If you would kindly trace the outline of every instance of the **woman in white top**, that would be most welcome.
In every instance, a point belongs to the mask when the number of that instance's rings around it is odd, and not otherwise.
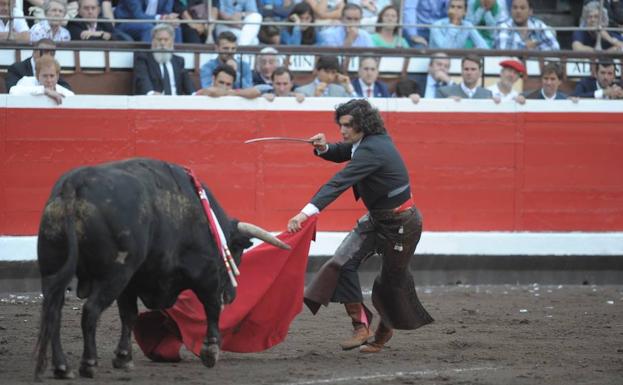
[[[49,19],[43,20],[31,27],[30,32],[30,36],[31,42],[35,42],[43,38],[48,38],[54,41],[67,41],[71,40],[69,31],[62,26],[66,12],[66,4],[64,0],[49,0],[45,6],[45,14]]]
[[[56,59],[49,55],[44,55],[35,60],[35,69],[36,77],[27,76],[20,79],[17,84],[10,89],[9,94],[21,96],[30,95],[44,95],[50,98],[58,104],[62,103],[63,97],[76,95],[73,92],[64,87],[57,84],[60,72],[60,65]]]

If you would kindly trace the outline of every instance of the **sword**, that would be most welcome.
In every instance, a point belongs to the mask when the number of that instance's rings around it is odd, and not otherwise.
[[[243,143],[247,144],[266,141],[283,141],[292,142],[309,143],[313,143],[313,141],[308,139],[297,138],[289,137],[262,137],[260,138],[256,138],[248,140],[247,140]]]

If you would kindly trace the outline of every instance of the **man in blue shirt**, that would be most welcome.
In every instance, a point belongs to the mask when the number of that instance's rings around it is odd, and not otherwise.
[[[252,72],[249,64],[244,61],[235,59],[234,55],[237,49],[236,37],[231,31],[225,31],[218,35],[217,39],[216,48],[218,53],[218,57],[209,61],[201,67],[200,73],[201,87],[206,88],[212,85],[212,78],[214,69],[221,65],[227,64],[235,68],[237,73],[235,82],[233,86],[234,89],[249,88],[252,86]]]
[[[533,49],[543,51],[551,50],[554,51],[560,50],[559,44],[556,38],[556,33],[542,21],[536,18],[532,17],[532,8],[529,0],[513,0],[511,8],[511,18],[503,22],[498,25],[499,29],[496,35],[494,45],[495,49],[504,50],[518,50]]]
[[[429,38],[429,28],[418,28],[414,26],[417,24],[425,24],[430,25],[446,16],[446,0],[404,0],[403,11],[403,22],[406,26],[404,30],[407,39],[412,46],[420,47],[427,46]]]
[[[320,33],[319,40],[321,46],[342,47],[374,47],[373,42],[368,32],[360,28],[362,16],[362,8],[355,4],[347,3],[342,10],[342,15],[341,19],[342,25],[326,29]]]

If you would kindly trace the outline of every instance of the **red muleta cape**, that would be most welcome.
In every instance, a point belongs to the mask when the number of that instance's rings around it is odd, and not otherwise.
[[[296,233],[281,233],[277,237],[291,246],[291,250],[283,250],[268,244],[262,244],[246,252],[243,257],[238,281],[237,296],[233,303],[225,307],[221,314],[219,324],[222,340],[221,350],[236,352],[259,352],[281,343],[287,335],[290,323],[302,309],[305,273],[311,240],[315,238],[317,216],[313,216],[304,223],[302,230]],[[179,352],[182,345],[198,356],[205,337],[207,325],[203,306],[191,290],[186,290],[180,294],[174,306],[162,311],[149,311],[141,313],[134,329],[134,336],[139,346],[146,356],[155,361],[164,361],[175,362],[180,360]]]

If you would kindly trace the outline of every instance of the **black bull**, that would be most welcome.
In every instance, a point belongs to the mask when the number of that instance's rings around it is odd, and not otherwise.
[[[77,296],[88,300],[83,304],[81,323],[84,347],[79,371],[81,376],[93,377],[97,363],[96,326],[101,313],[116,300],[122,325],[120,340],[114,353],[113,365],[116,369],[132,367],[131,333],[138,314],[137,301],[139,297],[149,309],[163,309],[172,306],[181,290],[192,289],[204,306],[208,323],[207,333],[201,352],[202,362],[209,367],[215,366],[220,351],[219,318],[222,304],[232,302],[236,292],[228,277],[224,263],[209,229],[209,225],[196,191],[184,169],[176,165],[149,159],[131,159],[89,167],[77,168],[66,173],[55,184],[43,212],[38,235],[38,261],[42,279],[43,301],[39,337],[37,342],[35,378],[40,378],[47,365],[47,347],[51,343],[54,374],[57,378],[73,378],[62,349],[60,338],[61,311],[65,298],[65,291],[75,274],[78,279]],[[251,245],[250,238],[256,237],[283,248],[289,247],[269,233],[253,225],[229,219],[208,189],[204,186],[214,212],[222,228],[235,261],[239,264],[243,250]]]

